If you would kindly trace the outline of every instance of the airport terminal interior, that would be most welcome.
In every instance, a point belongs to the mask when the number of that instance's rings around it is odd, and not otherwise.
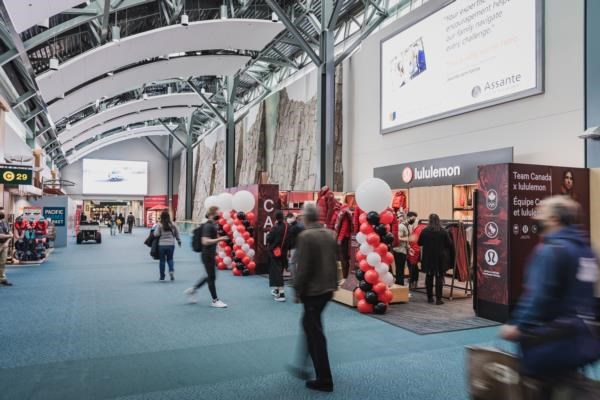
[[[600,399],[600,265],[594,255],[600,245],[600,0],[0,0],[0,400],[314,399]]]

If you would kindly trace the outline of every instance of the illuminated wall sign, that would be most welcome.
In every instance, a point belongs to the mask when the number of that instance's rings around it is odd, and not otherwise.
[[[9,165],[5,164],[0,164],[0,184],[13,185],[32,185],[32,176],[33,174],[32,167],[28,166]]]

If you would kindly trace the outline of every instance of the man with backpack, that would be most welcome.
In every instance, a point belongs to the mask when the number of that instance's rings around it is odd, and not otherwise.
[[[185,290],[184,293],[188,295],[190,303],[196,303],[195,294],[197,290],[207,283],[212,299],[211,307],[224,308],[228,306],[218,298],[215,284],[216,276],[216,264],[215,260],[217,244],[222,241],[229,240],[228,236],[218,236],[218,231],[215,221],[219,219],[218,211],[218,207],[214,206],[209,208],[207,215],[207,221],[194,231],[192,246],[194,251],[201,252],[201,258],[205,268],[207,276],[199,280],[195,286]]]
[[[578,228],[579,204],[565,196],[555,196],[543,201],[538,208],[536,219],[544,239],[536,249],[526,270],[525,291],[513,315],[512,321],[501,329],[501,335],[504,339],[519,342],[521,349],[521,359],[523,374],[543,380],[547,393],[551,393],[553,386],[561,383],[560,379],[568,379],[580,368],[600,358],[600,338],[597,331],[597,302],[595,291],[599,275],[597,260],[591,249],[585,233]]]

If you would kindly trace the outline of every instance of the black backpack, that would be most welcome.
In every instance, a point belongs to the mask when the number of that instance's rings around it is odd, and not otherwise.
[[[194,229],[192,237],[192,248],[194,252],[202,252],[202,234],[204,226],[204,224],[201,224],[200,226],[195,229]]]

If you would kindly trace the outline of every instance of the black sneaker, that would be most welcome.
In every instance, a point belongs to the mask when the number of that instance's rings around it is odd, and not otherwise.
[[[308,380],[310,381],[306,381],[306,387],[312,390],[320,391],[325,392],[333,392],[333,383],[322,382],[317,380]]]
[[[285,302],[286,300],[285,294],[284,292],[280,292],[277,296],[274,297],[274,300],[278,302]]]
[[[431,298],[428,298],[428,302],[429,304],[433,304],[434,302],[434,301],[433,297],[429,297]]]
[[[170,280],[173,281],[174,281],[174,273],[172,272],[170,272]]]
[[[440,299],[438,299],[435,304],[438,305],[443,305],[444,303],[445,302]]]
[[[13,284],[11,282],[7,281],[4,281],[0,282],[1,285],[6,286],[13,286]]]

